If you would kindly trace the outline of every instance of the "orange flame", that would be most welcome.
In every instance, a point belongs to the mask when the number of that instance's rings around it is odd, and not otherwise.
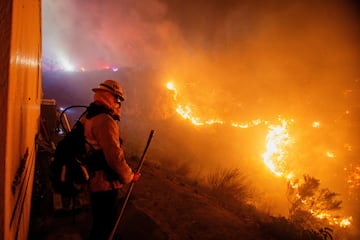
[[[289,120],[279,118],[280,125],[270,125],[268,126],[269,130],[266,139],[266,151],[262,155],[265,165],[277,176],[286,178],[291,184],[293,188],[299,187],[290,180],[295,176],[288,168],[287,164],[288,150],[294,141],[288,132],[288,127],[290,123],[294,122],[293,118]],[[204,120],[198,117],[196,117],[189,105],[182,105],[176,102],[179,100],[177,99],[178,93],[176,87],[172,82],[167,82],[167,89],[173,92],[173,99],[176,104],[176,111],[183,119],[188,120],[194,125],[199,126],[218,124],[228,124],[233,127],[238,128],[248,128],[257,126],[261,124],[267,125],[270,123],[261,119],[257,119],[247,122],[232,122],[228,123],[219,118],[215,118]],[[340,219],[339,217],[335,217],[326,212],[311,212],[312,215],[320,219],[327,219],[331,225],[332,224],[342,227],[348,227],[351,223],[352,217],[348,217]],[[313,121],[312,128],[319,128],[321,123]],[[335,155],[330,151],[326,153],[328,157],[332,158]],[[357,179],[357,183],[358,185],[358,174],[350,180]]]
[[[326,219],[329,223],[331,225],[337,225],[340,227],[345,228],[351,225],[352,217],[344,217],[346,218],[335,217],[329,213],[325,212],[321,212],[319,213],[312,213],[313,215],[319,219]]]
[[[282,176],[286,173],[289,177],[291,173],[287,171],[286,166],[287,154],[288,154],[287,150],[288,146],[293,142],[287,130],[288,122],[284,119],[281,120],[281,125],[270,125],[268,134],[266,138],[267,142],[266,147],[266,151],[263,155],[264,162],[267,166],[274,174],[278,176]]]
[[[349,187],[349,193],[352,195],[356,195],[354,196],[358,201],[359,195],[360,197],[358,190],[360,187],[360,166],[358,166],[350,165],[349,167],[344,169],[345,171],[349,172],[347,178],[347,183]]]
[[[176,111],[183,119],[188,120],[194,125],[198,126],[211,125],[218,124],[222,125],[229,124],[220,118],[212,118],[204,120],[199,117],[195,117],[195,115],[192,110],[192,108],[188,105],[184,105],[176,103],[176,107]],[[267,122],[260,119],[256,119],[249,122],[233,122],[229,123],[232,127],[241,128],[247,128],[257,126],[263,123],[267,125]],[[177,90],[173,82],[168,82],[166,85],[168,90],[172,91],[174,93],[173,96],[173,100],[177,103],[177,98],[178,94]]]

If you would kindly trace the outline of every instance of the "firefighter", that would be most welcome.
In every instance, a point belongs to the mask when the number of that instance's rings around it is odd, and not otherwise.
[[[138,181],[141,174],[132,170],[125,159],[123,150],[120,143],[119,128],[118,122],[121,116],[121,104],[125,99],[121,85],[117,81],[111,80],[106,80],[97,87],[91,90],[94,92],[93,101],[88,108],[87,114],[81,120],[84,125],[85,138],[89,143],[86,150],[90,153],[90,165],[92,170],[90,173],[89,187],[92,216],[92,226],[89,239],[93,240],[108,239],[119,213],[119,208],[120,190],[124,184]]]

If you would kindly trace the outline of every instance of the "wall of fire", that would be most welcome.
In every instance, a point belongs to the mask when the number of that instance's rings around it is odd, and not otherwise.
[[[19,239],[27,239],[28,234],[31,204],[31,199],[36,153],[36,139],[39,124],[41,96],[42,91],[41,86],[41,0],[14,0],[10,1],[0,1],[0,108],[1,112],[0,121],[0,240]]]

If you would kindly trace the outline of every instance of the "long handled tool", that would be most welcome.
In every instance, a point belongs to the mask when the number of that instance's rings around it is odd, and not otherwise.
[[[128,201],[131,194],[133,190],[135,182],[131,182],[128,189],[127,193],[119,215],[117,219],[116,223],[108,239],[108,240],[112,240],[114,235],[115,234],[119,224],[120,220],[121,219]],[[142,155],[138,166],[136,171],[139,172],[140,172],[145,158],[146,153],[154,134],[154,130],[151,130],[148,138],[147,143],[144,150]]]

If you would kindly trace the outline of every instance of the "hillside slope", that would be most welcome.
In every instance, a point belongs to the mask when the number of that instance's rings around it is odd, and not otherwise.
[[[195,185],[188,184],[178,178],[167,170],[145,162],[140,181],[136,183],[131,196],[119,225],[124,239],[132,240],[145,239],[154,240],[217,239],[237,240],[241,239],[252,240],[258,240],[263,239],[256,224],[249,211],[235,213],[222,207],[216,200],[207,196]],[[87,239],[91,224],[91,218],[89,206],[87,202],[86,195],[82,196],[83,206],[75,211],[74,215],[68,209],[54,210],[50,183],[46,172],[50,157],[49,152],[41,152],[37,162],[36,175],[33,198],[29,239],[45,239],[49,240],[56,239]],[[134,160],[128,160],[131,165],[137,164]],[[124,192],[128,189],[126,185]]]
[[[197,186],[193,186],[185,183],[166,171],[155,167],[150,164],[145,164],[141,180],[136,185],[133,192],[132,202],[136,208],[151,218],[156,224],[169,238],[174,240],[187,239],[255,239],[264,239],[259,235],[259,230],[249,212],[244,209],[244,213],[235,213],[222,207],[215,200],[202,193]],[[126,224],[126,218],[123,223]]]

